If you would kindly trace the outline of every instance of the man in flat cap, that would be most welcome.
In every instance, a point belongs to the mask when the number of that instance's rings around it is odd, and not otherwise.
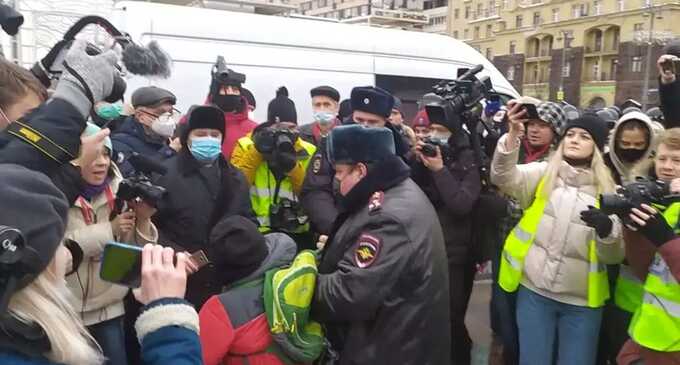
[[[135,152],[161,162],[175,155],[177,151],[171,147],[170,142],[180,117],[174,108],[176,97],[172,92],[155,86],[138,88],[132,95],[131,102],[134,109],[134,114],[126,118],[111,136],[113,147],[112,159],[118,166],[125,177],[131,176],[136,172],[134,167],[129,163],[128,158]]]
[[[389,129],[382,127],[366,128],[356,125],[336,127],[331,133],[328,143],[328,156],[335,169],[335,184],[342,212],[335,224],[331,235],[332,241],[327,244],[320,263],[312,314],[315,319],[325,323],[332,350],[339,356],[339,364],[447,364],[450,360],[448,274],[443,235],[435,210],[419,187],[410,178],[410,168],[395,154],[394,135]]]
[[[312,101],[313,123],[306,124],[300,127],[300,137],[306,141],[320,147],[322,141],[328,134],[332,128],[340,124],[338,118],[340,95],[338,91],[332,87],[328,86],[321,86],[313,88],[310,92]]]
[[[302,190],[301,201],[304,208],[308,214],[315,231],[323,235],[328,235],[338,212],[332,185],[334,172],[324,153],[317,153],[312,159]],[[394,104],[394,97],[382,88],[369,86],[367,87],[355,87],[351,93],[352,119],[354,123],[370,128],[377,127],[386,127],[393,131],[395,131],[389,120]],[[398,155],[402,156],[407,153],[409,149],[407,143],[399,133],[393,133],[395,147]],[[326,148],[320,148],[321,152]]]

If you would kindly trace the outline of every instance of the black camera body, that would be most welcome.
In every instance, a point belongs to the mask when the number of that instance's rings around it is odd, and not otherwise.
[[[301,206],[296,202],[286,198],[281,198],[278,202],[271,205],[270,208],[270,226],[273,230],[288,233],[294,233],[301,226],[307,223],[309,219],[303,212]]]
[[[121,181],[117,194],[117,200],[124,202],[136,200],[138,198],[156,208],[166,192],[166,190],[163,186],[154,185],[150,176],[153,173],[164,175],[167,171],[166,167],[147,157],[135,153],[127,159],[135,169],[135,174]]]
[[[275,151],[288,152],[294,152],[294,144],[297,137],[295,133],[287,129],[277,129],[270,127],[259,130],[253,136],[255,146],[258,152],[264,155],[272,155]]]
[[[676,202],[680,202],[680,195],[670,193],[668,185],[662,181],[649,179],[644,177],[638,177],[635,181],[620,188],[613,194],[602,194],[600,197],[600,210],[609,215],[617,215],[624,218],[633,208],[637,208],[642,204],[656,204],[666,206]]]
[[[424,144],[421,151],[423,155],[431,158],[436,157],[437,153],[437,148],[438,146],[442,154],[442,158],[449,155],[449,147],[448,143],[444,143],[439,140],[433,139],[429,137],[423,140]]]

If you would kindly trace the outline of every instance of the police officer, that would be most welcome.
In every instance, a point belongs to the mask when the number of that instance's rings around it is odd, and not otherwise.
[[[328,157],[335,167],[335,185],[338,192],[341,213],[334,225],[330,240],[321,260],[312,310],[314,318],[325,323],[332,350],[340,364],[445,364],[450,362],[448,274],[443,235],[434,208],[420,189],[409,177],[411,171],[401,158],[396,156],[393,133],[387,128],[365,128],[355,125],[336,127],[329,137]]]
[[[322,145],[313,157],[302,188],[301,203],[308,215],[315,231],[324,235],[329,235],[333,223],[338,215],[338,211],[332,185],[334,172],[326,157],[326,149]],[[355,87],[351,93],[352,118],[354,123],[367,127],[387,127],[394,131],[394,127],[388,122],[394,106],[394,98],[386,91],[380,88],[369,86],[367,87]],[[409,152],[408,144],[399,133],[395,133],[394,138],[398,156],[402,156]]]

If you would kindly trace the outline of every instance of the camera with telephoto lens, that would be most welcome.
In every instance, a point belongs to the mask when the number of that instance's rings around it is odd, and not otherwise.
[[[127,159],[135,169],[135,173],[131,176],[121,181],[117,194],[117,200],[124,202],[136,200],[138,198],[150,205],[156,208],[166,192],[166,188],[152,184],[151,174],[155,173],[163,175],[167,172],[166,168],[155,161],[141,155],[135,153]]]
[[[254,134],[254,143],[257,151],[264,155],[272,155],[275,151],[282,152],[294,152],[294,144],[297,137],[295,133],[287,129],[278,129],[271,127],[267,127]]]
[[[637,208],[642,204],[656,204],[666,206],[676,202],[680,202],[680,194],[671,194],[668,185],[661,181],[653,180],[643,177],[639,177],[634,181],[618,189],[616,194],[602,194],[600,197],[600,210],[609,215],[617,215],[624,218],[633,208]]]
[[[449,148],[448,143],[445,143],[439,140],[434,139],[430,137],[428,137],[423,140],[424,144],[421,151],[423,155],[432,158],[437,156],[437,146],[440,150],[443,157],[449,155]]]
[[[294,233],[301,226],[308,222],[308,217],[304,214],[300,205],[296,202],[286,198],[281,198],[278,203],[272,204],[270,207],[270,226],[272,230],[285,232],[286,233]]]
[[[241,84],[245,83],[246,79],[246,75],[237,72],[228,68],[226,62],[225,58],[222,56],[218,56],[216,62],[213,67],[212,74],[213,79],[221,84]]]

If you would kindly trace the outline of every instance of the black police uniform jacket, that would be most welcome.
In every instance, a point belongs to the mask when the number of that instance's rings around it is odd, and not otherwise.
[[[195,159],[185,147],[174,157],[166,161],[167,173],[162,176],[156,176],[155,183],[166,188],[166,195],[159,205],[157,214],[152,218],[159,231],[159,243],[172,247],[177,250],[193,253],[207,247],[209,235],[212,228],[223,216],[240,215],[257,222],[252,211],[249,194],[249,185],[241,172],[219,156],[213,168],[205,168]],[[209,265],[190,276],[186,298],[199,309],[210,296],[221,292],[222,287],[218,280],[214,278],[214,268]]]
[[[342,201],[344,211],[337,220],[320,264],[312,313],[314,318],[326,324],[327,335],[335,351],[339,352],[341,364],[400,364],[439,365],[450,363],[449,301],[447,260],[442,232],[435,210],[420,188],[409,177],[410,170],[402,160],[396,156],[377,165]]]

